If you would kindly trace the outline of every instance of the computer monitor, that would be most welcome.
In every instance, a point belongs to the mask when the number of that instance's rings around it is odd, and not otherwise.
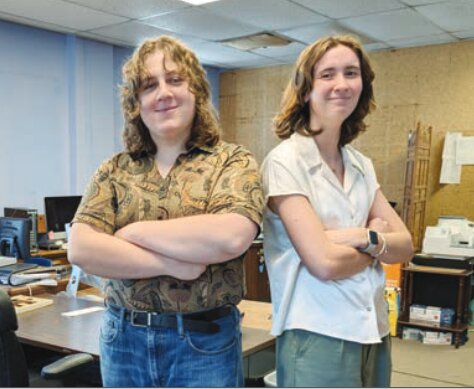
[[[24,259],[28,259],[30,256],[30,224],[31,222],[29,218],[20,218],[0,217],[0,255]]]
[[[55,197],[44,197],[45,205],[45,210],[47,227],[48,231],[53,231],[55,234],[55,238],[66,239],[66,235],[65,224],[70,223],[72,220],[79,205],[81,200],[81,196],[59,196]]]
[[[37,209],[22,208],[12,207],[4,207],[4,217],[21,218],[30,218],[30,251],[34,252],[38,251],[38,243],[37,224],[37,220],[38,214]]]

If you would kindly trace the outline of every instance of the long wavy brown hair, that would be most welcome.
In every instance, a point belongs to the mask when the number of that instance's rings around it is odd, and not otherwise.
[[[366,126],[363,120],[375,107],[375,102],[372,84],[375,76],[368,56],[357,39],[348,35],[340,35],[321,38],[303,50],[298,58],[291,78],[286,88],[283,96],[280,110],[274,119],[275,132],[279,138],[284,139],[289,137],[295,132],[308,136],[319,134],[320,130],[315,131],[310,129],[309,123],[310,119],[310,108],[306,98],[312,90],[314,78],[313,71],[315,64],[331,49],[339,45],[343,45],[353,50],[359,59],[363,86],[360,98],[356,107],[349,117],[342,124],[339,146],[344,146],[356,138],[360,132],[365,131]]]
[[[147,57],[157,51],[162,51],[165,59],[171,60],[177,65],[179,73],[189,84],[189,91],[195,95],[195,115],[191,131],[191,135],[186,146],[188,150],[194,146],[212,146],[218,143],[221,131],[217,116],[211,102],[210,87],[206,72],[193,52],[177,39],[167,36],[159,36],[159,37],[146,40],[138,47],[124,65],[122,70],[123,82],[120,88],[122,109],[124,118],[124,124],[123,139],[125,148],[135,159],[147,155],[154,156],[157,151],[157,147],[151,137],[149,130],[142,120],[140,114],[140,106],[138,96],[140,89],[149,76],[144,64]]]

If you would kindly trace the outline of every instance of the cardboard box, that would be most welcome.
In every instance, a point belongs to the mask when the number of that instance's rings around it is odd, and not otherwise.
[[[410,306],[409,320],[413,322],[421,323],[440,327],[442,308],[433,306],[429,306],[414,304]]]
[[[402,339],[407,340],[413,340],[420,341],[423,330],[422,332],[420,329],[409,327],[403,327],[402,335]]]
[[[422,331],[421,339],[424,344],[452,345],[452,333],[443,332],[429,331]]]

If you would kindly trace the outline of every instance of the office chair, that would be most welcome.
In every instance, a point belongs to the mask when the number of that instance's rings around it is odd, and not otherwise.
[[[15,310],[9,296],[5,291],[0,289],[0,387],[24,387],[29,386],[28,368],[24,351],[14,332],[18,329],[18,324]],[[93,357],[89,354],[83,353],[79,353],[66,356],[42,368],[41,375],[47,379],[65,379],[77,369],[92,361]]]

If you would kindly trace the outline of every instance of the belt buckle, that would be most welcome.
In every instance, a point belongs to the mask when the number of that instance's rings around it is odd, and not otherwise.
[[[152,313],[145,311],[138,311],[132,310],[134,311],[131,311],[130,321],[131,325],[138,327],[143,327],[145,328],[150,326],[151,324],[151,317]],[[141,324],[136,322],[136,318],[138,314],[145,314],[147,315],[147,319],[145,324]]]

